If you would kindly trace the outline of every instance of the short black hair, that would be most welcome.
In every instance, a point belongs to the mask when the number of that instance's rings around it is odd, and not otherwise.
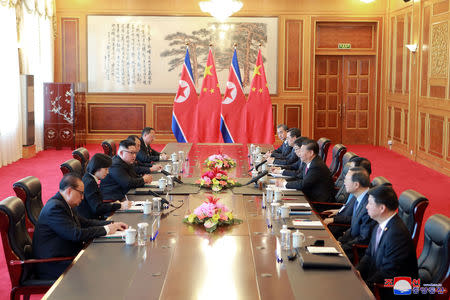
[[[155,129],[151,127],[146,127],[144,128],[143,128],[142,132],[142,136],[151,132],[151,131],[155,131]]]
[[[372,172],[371,167],[371,163],[367,158],[356,156],[357,157],[353,157],[348,161],[350,162],[354,162],[356,168],[357,167],[361,167],[365,169],[369,174],[369,176]]]
[[[398,198],[395,192],[391,186],[380,185],[372,188],[368,191],[368,194],[374,197],[375,203],[379,205],[383,204],[391,211],[396,211],[398,207],[399,203],[398,202]]]
[[[361,167],[353,167],[348,170],[349,172],[353,172],[351,178],[352,182],[357,182],[361,185],[359,186],[366,188],[370,186],[370,178],[368,173],[367,170]]]
[[[291,137],[297,137],[297,138],[301,136],[301,132],[300,129],[296,128],[291,128],[288,130],[288,134],[289,133]]]
[[[102,153],[95,153],[89,162],[86,169],[87,172],[93,175],[99,170],[102,168],[109,168],[112,164],[112,160],[109,156]]]
[[[279,124],[278,126],[277,124],[277,130],[279,128],[283,128],[284,131],[288,131],[288,129],[289,129],[287,125],[283,124]]]
[[[140,138],[136,135],[129,135],[127,138],[127,139],[132,141],[135,142],[137,138],[138,139]]]
[[[79,175],[75,173],[66,173],[62,178],[59,184],[59,190],[63,191],[70,187],[70,188],[75,189],[77,188],[82,181]]]
[[[301,147],[303,142],[303,141],[307,139],[307,137],[301,137],[297,138],[294,142],[294,146],[296,146]]]
[[[317,142],[315,140],[309,139],[305,139],[302,144],[302,146],[306,146],[306,149],[310,151],[312,150],[316,156],[319,152],[319,147]]]
[[[135,142],[128,139],[124,140],[123,140],[119,143],[119,147],[122,147],[127,149],[132,146],[136,146]]]

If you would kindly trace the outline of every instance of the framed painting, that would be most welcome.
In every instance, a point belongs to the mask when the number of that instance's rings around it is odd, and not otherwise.
[[[209,48],[211,43],[221,91],[224,92],[235,43],[245,92],[248,91],[259,47],[261,47],[270,94],[277,94],[277,74],[278,18],[271,17],[251,18],[229,18],[225,23],[218,22],[215,18],[205,17],[134,16],[109,16],[87,15],[88,57],[88,93],[176,93],[188,43],[195,84],[198,90],[200,88]]]

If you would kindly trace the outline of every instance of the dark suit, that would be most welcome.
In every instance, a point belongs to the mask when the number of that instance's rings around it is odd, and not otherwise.
[[[343,226],[333,226],[333,224],[334,223],[341,224],[351,224],[352,217],[354,204],[356,202],[356,198],[353,195],[349,194],[347,201],[340,212],[333,217],[333,221],[334,222],[328,225],[328,229],[332,232],[336,239],[340,237],[345,232],[347,228]]]
[[[291,152],[289,153],[287,157],[283,158],[275,159],[273,163],[273,164],[278,165],[290,165],[296,163],[299,159],[299,158],[296,154],[294,149],[291,146]]]
[[[83,243],[97,237],[105,235],[106,231],[103,226],[110,223],[109,221],[104,221],[88,219],[78,215],[73,208],[72,210],[59,192],[55,196],[48,201],[41,211],[33,236],[33,258],[45,258],[75,256],[83,248]],[[40,279],[57,279],[70,263],[70,261],[63,262],[56,262],[40,264],[36,264],[36,271]]]
[[[288,176],[293,177],[297,176],[302,167],[302,162],[299,158],[295,163],[281,167],[285,169],[283,171],[281,174],[285,176]]]
[[[103,203],[103,197],[99,187],[97,183],[92,175],[87,173],[83,176],[84,190],[84,198],[80,204],[77,208],[78,214],[83,217],[89,219],[105,219],[105,215],[115,211],[119,209],[121,205],[117,203]]]
[[[351,226],[343,235],[339,240],[341,243],[343,249],[351,259],[352,257],[352,250],[353,244],[362,244],[367,245],[370,241],[372,229],[376,225],[376,221],[370,218],[367,211],[366,206],[368,202],[368,196],[367,192],[356,209],[355,213],[351,216]],[[358,201],[354,201],[354,205],[356,205]]]
[[[283,158],[287,156],[293,148],[288,145],[287,141],[286,141],[282,143],[281,146],[272,152],[271,156],[275,158]]]
[[[145,144],[142,138],[140,138],[140,148],[136,158],[139,162],[144,163],[150,163],[161,160],[160,159],[160,152],[157,151],[153,149]]]
[[[117,155],[112,158],[112,164],[109,170],[109,174],[101,181],[100,190],[103,195],[104,199],[113,200],[122,200],[131,188],[143,187],[145,183],[143,178],[137,174],[134,168],[134,165],[130,165],[125,162]]]
[[[287,188],[302,190],[305,195],[310,201],[329,202],[334,202],[334,185],[329,168],[325,164],[320,157],[316,156],[312,161],[307,172],[305,173],[306,164],[304,163],[302,164],[302,168],[295,179],[295,180],[287,182],[286,187]]]
[[[378,248],[374,250],[375,246],[376,235],[378,226],[374,227],[369,245],[364,256],[357,267],[360,272],[363,279],[370,285],[373,283],[384,283],[384,279],[391,279],[397,276],[404,276],[414,278],[418,278],[418,268],[415,248],[410,233],[399,216],[395,215],[387,224],[379,242]]]

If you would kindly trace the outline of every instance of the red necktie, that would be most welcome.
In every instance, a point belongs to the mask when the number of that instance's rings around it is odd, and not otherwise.
[[[305,176],[307,173],[309,168],[307,167],[309,166],[306,166],[305,171]]]

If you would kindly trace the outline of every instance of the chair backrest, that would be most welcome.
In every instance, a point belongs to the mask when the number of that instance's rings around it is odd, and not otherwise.
[[[389,180],[382,176],[378,176],[373,179],[371,183],[371,186],[374,187],[382,185],[392,186],[392,185]]]
[[[32,254],[32,242],[30,237],[27,232],[25,224],[25,207],[21,199],[14,197],[9,197],[0,202],[0,230],[6,262],[14,260],[23,260],[31,258]],[[31,275],[32,270],[30,265],[26,265],[18,273],[18,269],[7,263],[8,269],[10,275],[12,286],[16,286]]]
[[[76,159],[81,162],[83,173],[84,173],[86,169],[90,157],[89,153],[87,149],[83,147],[81,147],[76,149],[72,152],[72,155],[75,160]]]
[[[116,155],[116,145],[114,141],[115,140],[109,139],[102,141],[102,144],[101,144],[105,154],[111,157],[115,155]]]
[[[41,190],[41,184],[38,178],[32,176],[28,176],[18,181],[13,184],[13,188],[16,194],[23,202],[25,206],[26,210],[26,226],[29,233],[34,232],[34,227],[37,223],[40,213],[43,207],[42,197]]]
[[[342,161],[342,165],[345,166],[350,160],[351,159],[354,157],[358,157],[358,155],[353,152],[349,152],[351,151],[347,152],[343,155]]]
[[[415,246],[417,247],[418,240],[421,227],[425,210],[429,202],[427,198],[421,194],[415,191],[410,189],[411,190],[405,190],[399,197],[399,202],[398,215],[403,221],[410,232]]]
[[[75,173],[81,176],[83,175],[82,166],[80,162],[78,160],[74,159],[70,159],[60,165],[60,168],[63,175],[67,174],[68,173]]]
[[[333,147],[332,152],[332,161],[330,167],[329,167],[332,177],[333,177],[335,181],[340,174],[342,167],[342,162],[344,154],[347,152],[347,148],[343,145],[341,144],[337,144]]]
[[[322,159],[325,163],[327,158],[329,148],[331,144],[331,143],[330,139],[323,137],[322,136],[317,142],[319,146],[319,155]]]
[[[450,218],[441,214],[435,214],[428,218],[425,225],[424,234],[424,244],[422,252],[418,260],[419,276],[421,283],[442,283],[449,278],[450,268],[450,249],[449,245],[450,237]]]
[[[335,182],[335,188],[338,190],[343,186],[345,177],[347,175],[349,168],[350,170],[350,165],[349,163],[345,163],[343,167],[341,173]]]

